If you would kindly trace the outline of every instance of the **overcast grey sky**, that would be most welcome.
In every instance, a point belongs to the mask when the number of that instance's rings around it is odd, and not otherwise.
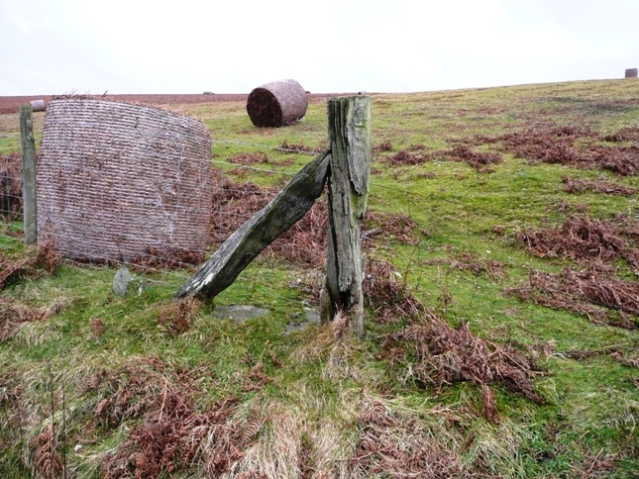
[[[0,95],[27,95],[77,93],[200,93],[206,90],[218,93],[249,93],[256,85],[291,77],[313,92],[409,92],[519,84],[623,77],[625,68],[639,67],[639,0],[223,0],[180,0],[167,2],[144,0],[0,0]]]

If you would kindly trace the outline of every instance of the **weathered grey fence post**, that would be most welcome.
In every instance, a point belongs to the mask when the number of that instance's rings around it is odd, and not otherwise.
[[[363,262],[360,235],[360,223],[366,210],[371,156],[370,113],[370,96],[357,96],[344,98],[333,98],[328,101],[329,138],[331,155],[328,196],[329,226],[326,282],[320,307],[323,322],[332,319],[340,309],[350,316],[354,331],[360,338],[364,333],[364,310],[362,286],[363,272]]]
[[[35,244],[37,241],[37,216],[36,193],[36,153],[33,132],[33,107],[30,105],[21,106],[20,119],[22,158],[23,203],[24,227],[24,244]]]

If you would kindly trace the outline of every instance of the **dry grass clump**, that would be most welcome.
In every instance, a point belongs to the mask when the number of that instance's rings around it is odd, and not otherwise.
[[[354,455],[349,459],[350,477],[355,478],[381,477],[408,478],[418,477],[427,479],[465,477],[463,465],[460,460],[452,451],[450,445],[450,436],[444,427],[435,431],[430,430],[420,418],[411,414],[404,414],[391,410],[382,400],[369,399],[364,402],[362,410],[357,420],[360,436],[357,442]],[[441,415],[446,415],[446,411],[441,411]]]
[[[37,253],[33,256],[23,259],[12,260],[5,257],[0,251],[0,292],[9,285],[24,279],[35,279],[47,273],[52,274],[61,261],[54,248],[51,243],[43,243],[38,248]]]
[[[94,423],[96,427],[115,429],[126,421],[139,420],[123,443],[119,444],[116,450],[105,455],[102,470],[102,477],[109,479],[128,477],[133,478],[157,478],[179,471],[186,471],[196,466],[213,478],[230,471],[242,458],[264,421],[261,417],[250,417],[240,421],[232,418],[240,404],[237,399],[229,398],[218,401],[201,411],[196,410],[196,398],[201,392],[193,387],[193,380],[203,374],[202,370],[174,370],[156,358],[147,358],[136,363],[131,362],[118,369],[110,371],[102,369],[87,380],[83,393],[93,392],[99,397],[94,410]]]
[[[198,312],[200,303],[194,298],[188,298],[178,301],[174,301],[170,304],[163,307],[158,318],[158,323],[165,328],[169,335],[174,336],[187,332],[190,328],[194,317]]]
[[[61,311],[65,307],[65,302],[58,301],[47,307],[43,308],[34,308],[23,305],[10,298],[0,296],[0,343],[13,337],[21,328],[29,323],[40,321],[45,321],[55,314]]]
[[[512,348],[479,338],[472,334],[467,323],[455,329],[433,314],[427,313],[422,321],[410,324],[402,330],[389,336],[385,342],[383,355],[391,361],[392,367],[400,369],[404,381],[413,381],[418,384],[440,390],[447,385],[463,381],[470,381],[483,387],[484,410],[490,420],[495,420],[495,407],[494,395],[488,388],[493,385],[502,385],[512,392],[519,394],[540,405],[544,400],[534,389],[532,380],[541,374],[533,360],[524,356]]]

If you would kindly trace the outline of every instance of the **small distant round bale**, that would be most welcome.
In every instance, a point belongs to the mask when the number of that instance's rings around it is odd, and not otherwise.
[[[296,122],[305,116],[308,104],[305,90],[297,81],[289,79],[268,83],[254,89],[249,95],[247,103],[247,112],[254,125],[258,127],[280,127]]]
[[[626,69],[625,72],[625,78],[636,78],[638,77],[639,69],[635,68],[630,68],[632,69]]]
[[[40,99],[41,100],[34,100],[30,102],[31,105],[34,112],[41,112],[46,110],[46,105],[44,100]]]

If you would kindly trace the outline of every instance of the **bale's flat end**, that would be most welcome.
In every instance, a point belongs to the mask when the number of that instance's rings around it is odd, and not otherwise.
[[[298,121],[305,116],[308,104],[306,92],[296,80],[282,80],[263,85],[254,89],[249,95],[247,103],[247,112],[254,125],[258,127],[282,127]]]
[[[258,127],[279,127],[283,126],[283,119],[282,108],[278,100],[272,92],[259,86],[250,93],[247,103],[247,111],[250,118],[254,125]]]

